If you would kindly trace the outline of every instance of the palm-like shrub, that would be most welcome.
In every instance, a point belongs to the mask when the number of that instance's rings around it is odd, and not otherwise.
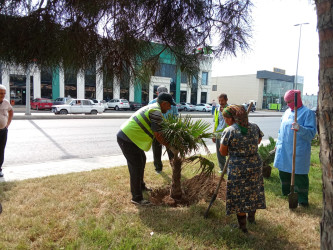
[[[199,161],[201,171],[211,174],[215,164],[201,155],[195,155],[191,156],[192,153],[197,153],[202,146],[208,154],[209,152],[204,139],[212,138],[213,134],[208,132],[210,129],[210,124],[202,120],[192,121],[190,116],[180,117],[182,116],[176,117],[169,116],[168,119],[164,119],[161,132],[166,141],[168,142],[174,155],[173,159],[170,162],[172,169],[172,182],[170,194],[171,198],[175,199],[179,199],[182,197],[181,178],[181,171],[184,163]]]
[[[261,157],[263,164],[263,176],[267,178],[270,177],[271,173],[271,168],[270,164],[274,162],[275,152],[275,147],[276,143],[274,139],[271,137],[269,137],[269,139],[270,143],[264,146],[263,144],[259,146],[258,151],[258,152]]]

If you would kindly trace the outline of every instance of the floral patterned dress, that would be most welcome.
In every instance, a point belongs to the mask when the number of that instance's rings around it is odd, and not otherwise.
[[[250,123],[248,125],[248,133],[245,135],[242,134],[237,124],[235,124],[225,129],[222,135],[221,144],[228,146],[229,157],[230,156],[227,175],[228,175],[227,185],[226,206],[226,214],[248,213],[257,209],[266,209],[265,201],[264,186],[262,171],[262,162],[258,152],[258,140],[263,137],[263,133],[256,124]]]

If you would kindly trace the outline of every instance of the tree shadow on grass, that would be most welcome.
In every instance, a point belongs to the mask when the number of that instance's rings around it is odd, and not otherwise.
[[[187,207],[172,208],[164,206],[158,206],[146,208],[139,208],[139,215],[144,224],[151,228],[154,232],[155,237],[163,235],[175,235],[175,240],[180,237],[184,238],[184,244],[191,243],[193,248],[212,248],[217,249],[226,247],[228,248],[278,249],[297,249],[298,246],[288,241],[287,235],[285,226],[279,224],[274,226],[270,221],[263,219],[257,220],[257,225],[248,225],[249,234],[244,234],[238,229],[233,227],[232,224],[237,224],[236,215],[228,216],[225,215],[224,202],[217,200],[209,215],[208,219],[204,219],[203,215],[207,208],[208,204],[204,203]],[[181,249],[186,246],[179,245]]]

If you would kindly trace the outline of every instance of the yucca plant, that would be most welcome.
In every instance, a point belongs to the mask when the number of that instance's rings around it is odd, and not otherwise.
[[[190,163],[199,162],[200,164],[199,170],[204,173],[211,174],[215,164],[208,159],[200,155],[196,155],[196,154],[202,146],[209,155],[209,151],[205,142],[205,139],[212,138],[213,134],[208,132],[210,129],[210,124],[207,122],[202,120],[192,121],[190,116],[180,117],[182,116],[175,117],[169,116],[168,119],[164,119],[161,132],[166,140],[169,144],[174,154],[174,158],[170,162],[172,169],[172,182],[171,186],[170,197],[176,200],[180,200],[182,196],[181,179],[181,174],[182,166],[186,163]]]

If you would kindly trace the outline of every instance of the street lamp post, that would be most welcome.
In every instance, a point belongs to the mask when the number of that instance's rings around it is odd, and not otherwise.
[[[297,64],[296,69],[296,73],[294,81],[294,89],[297,89],[297,81],[298,69],[299,57],[300,51],[301,35],[301,31],[302,25],[310,24],[308,23],[299,23],[301,24],[296,24],[293,26],[300,26],[299,42],[298,49]]]

